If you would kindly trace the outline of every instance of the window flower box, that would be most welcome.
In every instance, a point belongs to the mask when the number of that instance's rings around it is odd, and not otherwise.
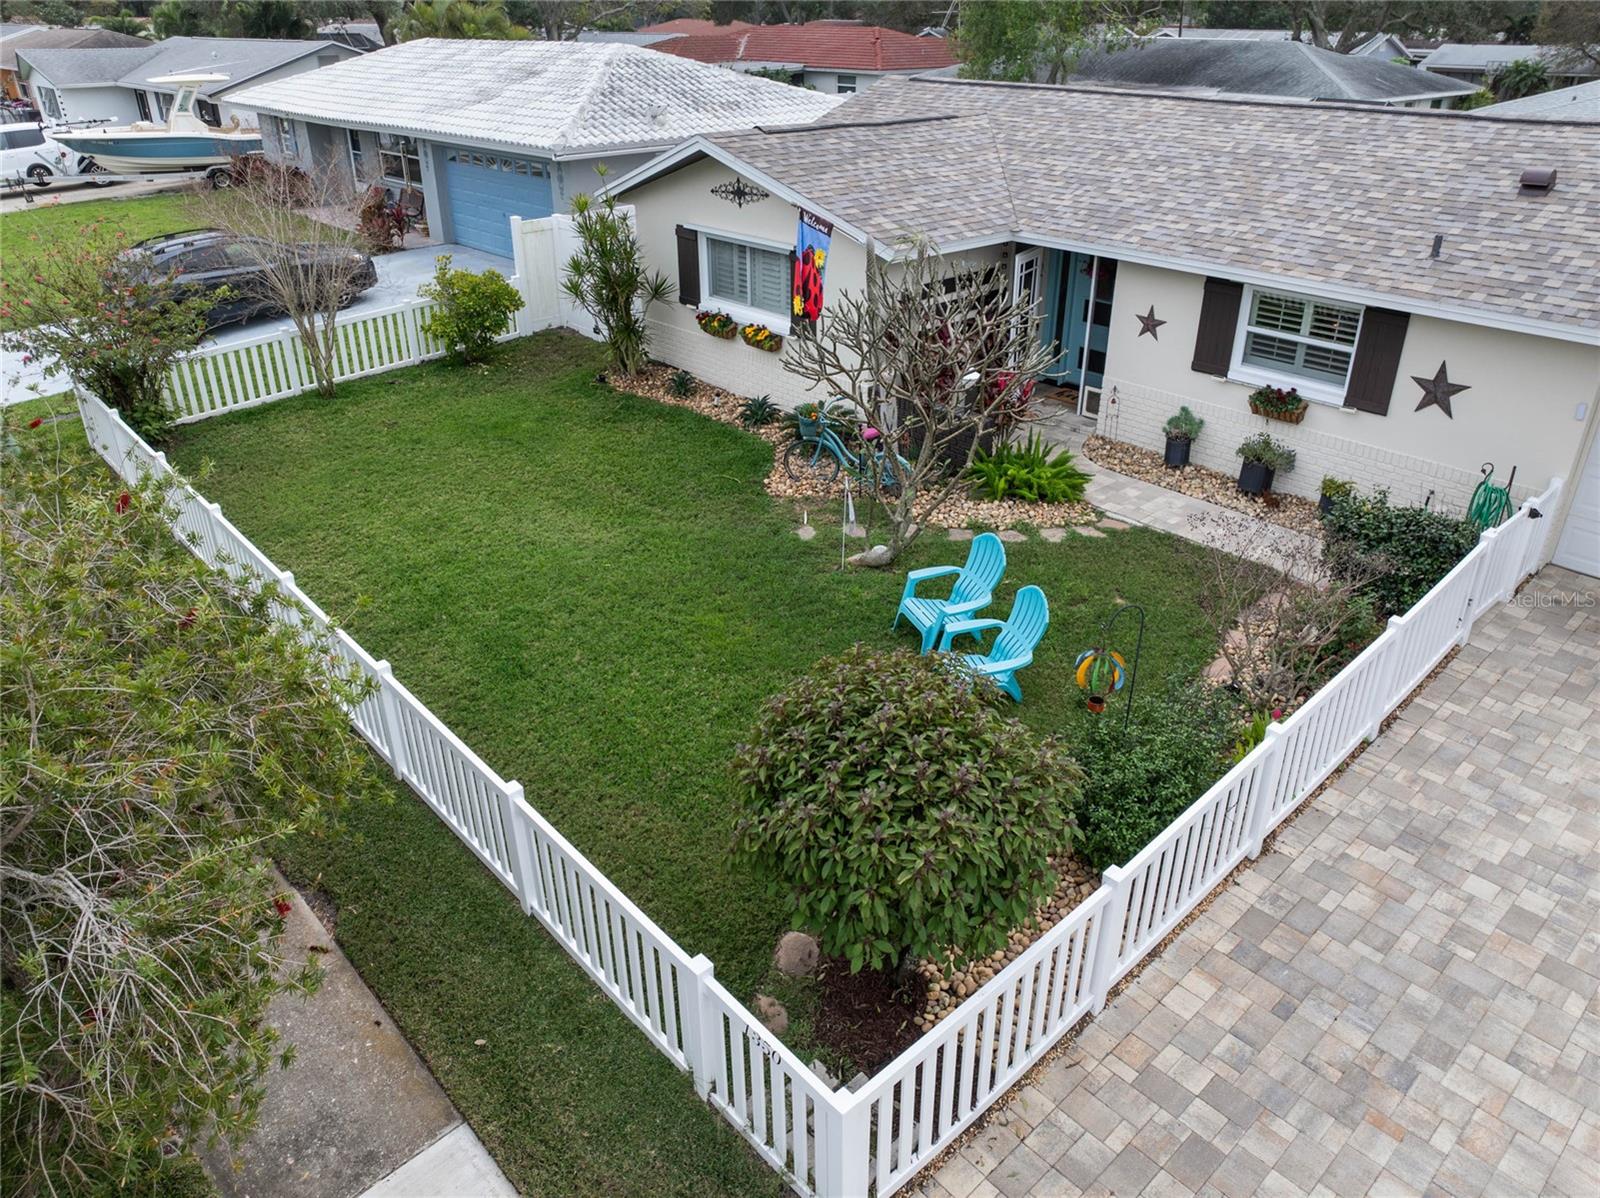
[[[1308,401],[1294,388],[1285,389],[1263,385],[1249,395],[1249,407],[1252,412],[1267,418],[1297,424],[1303,420],[1308,409]]]
[[[746,344],[766,352],[777,353],[782,349],[783,338],[764,325],[751,323],[743,326],[738,331]]]
[[[732,340],[738,330],[737,322],[728,314],[723,311],[697,311],[695,317],[696,321],[702,331],[711,336],[725,340]]]

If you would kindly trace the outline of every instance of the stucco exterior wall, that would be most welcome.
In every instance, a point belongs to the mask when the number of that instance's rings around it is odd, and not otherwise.
[[[597,159],[568,159],[555,164],[553,183],[553,199],[555,212],[570,212],[573,198],[580,194],[593,195],[607,179],[614,182],[656,156],[648,152],[631,154],[619,154]],[[597,167],[605,167],[605,180],[597,173]]]
[[[1482,463],[1492,461],[1501,481],[1515,465],[1518,497],[1541,491],[1552,476],[1574,477],[1578,449],[1600,406],[1600,344],[1577,344],[1412,315],[1387,416],[1314,402],[1299,426],[1251,415],[1246,402],[1253,385],[1216,378],[1190,369],[1204,284],[1201,276],[1125,263],[1119,266],[1099,427],[1106,435],[1154,449],[1163,447],[1163,422],[1184,403],[1207,422],[1191,453],[1196,463],[1236,475],[1240,463],[1235,451],[1244,437],[1263,430],[1298,451],[1296,470],[1275,480],[1275,490],[1312,497],[1325,474],[1354,481],[1363,492],[1386,486],[1396,501],[1460,510],[1470,497]],[[1434,406],[1417,411],[1422,394],[1412,376],[1432,377],[1445,362],[1450,380],[1470,387],[1452,398],[1453,419]],[[1136,315],[1152,307],[1164,322],[1155,339],[1141,335]]]

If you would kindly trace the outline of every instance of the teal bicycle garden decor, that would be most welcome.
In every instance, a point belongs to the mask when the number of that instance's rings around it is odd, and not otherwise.
[[[796,410],[796,437],[784,452],[784,468],[790,478],[798,482],[811,481],[827,486],[837,478],[841,467],[854,477],[872,481],[886,491],[898,490],[901,480],[910,476],[911,464],[898,455],[892,456],[871,444],[882,435],[872,426],[862,426],[858,432],[865,444],[859,454],[848,447],[836,431],[836,424],[821,406],[808,402]]]

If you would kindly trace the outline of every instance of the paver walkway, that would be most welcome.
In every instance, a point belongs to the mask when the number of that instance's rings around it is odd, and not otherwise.
[[[1600,582],[1549,567],[1512,603],[1483,618],[1466,648],[1376,742],[1178,937],[1080,1037],[924,1187],[935,1198],[1275,1195],[1591,1196],[1600,1193],[1600,605]]]

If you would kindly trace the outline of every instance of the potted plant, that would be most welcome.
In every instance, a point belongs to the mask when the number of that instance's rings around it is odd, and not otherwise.
[[[1326,475],[1322,480],[1320,489],[1319,508],[1321,514],[1326,515],[1332,508],[1335,501],[1353,495],[1355,490],[1355,483]]]
[[[738,332],[746,344],[766,352],[775,353],[782,349],[783,338],[764,325],[752,323],[742,326]]]
[[[1303,420],[1308,409],[1307,401],[1293,388],[1286,389],[1263,385],[1249,395],[1249,407],[1252,412],[1270,419],[1299,424]]]
[[[1198,436],[1205,422],[1194,414],[1187,406],[1181,406],[1179,411],[1167,420],[1164,427],[1166,435],[1165,454],[1165,466],[1175,469],[1189,465],[1191,444]]]
[[[1238,489],[1244,494],[1259,495],[1269,490],[1277,472],[1291,472],[1296,460],[1296,452],[1263,432],[1246,439],[1238,448],[1237,453],[1243,460],[1238,481]]]
[[[730,341],[736,334],[738,327],[737,322],[726,312],[705,310],[696,312],[695,318],[701,330],[711,336]]]

